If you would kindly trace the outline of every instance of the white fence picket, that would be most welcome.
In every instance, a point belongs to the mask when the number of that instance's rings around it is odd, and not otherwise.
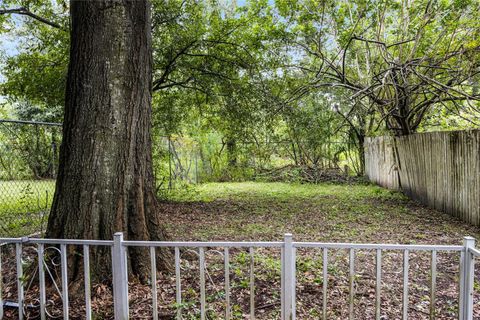
[[[281,248],[281,306],[282,320],[296,320],[296,252],[297,248],[310,249],[322,249],[323,280],[322,291],[322,317],[327,320],[328,274],[328,249],[349,249],[349,263],[350,285],[348,314],[350,319],[354,319],[355,283],[355,255],[358,250],[374,250],[376,254],[376,269],[375,318],[381,319],[382,250],[403,250],[403,319],[407,319],[409,307],[408,285],[409,255],[412,251],[426,251],[431,253],[430,288],[430,319],[435,318],[435,298],[437,270],[437,252],[442,251],[460,252],[460,264],[459,320],[469,320],[473,318],[473,284],[475,259],[480,257],[480,250],[475,248],[475,239],[465,236],[463,246],[375,244],[303,242],[294,242],[291,234],[286,234],[283,242],[168,242],[124,241],[122,233],[116,233],[113,241],[41,239],[31,238],[0,238],[0,247],[6,244],[15,244],[15,249],[18,296],[18,319],[24,319],[24,301],[23,266],[22,257],[24,244],[36,244],[38,249],[38,267],[40,287],[40,317],[44,320],[46,312],[44,258],[45,244],[60,246],[63,311],[63,318],[68,320],[69,312],[68,298],[67,246],[72,245],[83,246],[83,251],[86,319],[91,319],[90,274],[89,247],[94,246],[108,246],[112,248],[113,284],[115,319],[124,320],[129,318],[127,263],[127,247],[150,247],[153,305],[153,319],[157,318],[158,308],[156,278],[156,248],[173,248],[175,252],[175,271],[177,319],[182,319],[181,270],[180,247],[198,248],[200,287],[200,315],[202,320],[207,317],[206,293],[206,252],[209,248],[224,247],[223,258],[225,277],[225,318],[229,320],[232,316],[230,296],[230,248],[248,248],[250,259],[249,282],[250,294],[250,318],[255,319],[255,248]],[[0,255],[0,280],[2,275],[2,259]],[[3,312],[3,304],[0,311]]]

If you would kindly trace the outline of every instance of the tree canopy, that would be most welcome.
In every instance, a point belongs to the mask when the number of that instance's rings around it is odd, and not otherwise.
[[[279,0],[275,1],[253,0],[238,4],[234,1],[206,1],[156,0],[152,2],[153,76],[153,106],[154,142],[163,137],[190,137],[202,145],[209,144],[201,153],[226,154],[230,165],[238,165],[244,155],[253,152],[266,159],[283,149],[296,163],[314,165],[322,158],[346,157],[345,152],[351,150],[361,155],[356,165],[361,173],[362,144],[365,137],[384,134],[405,135],[420,131],[460,129],[478,127],[480,119],[479,101],[480,22],[478,1],[459,0],[381,1]],[[62,117],[69,44],[68,2],[62,1],[45,3],[31,0],[11,0],[3,2],[0,8],[1,33],[15,33],[18,37],[18,54],[12,55],[2,54],[3,78],[0,89],[11,109],[21,118],[61,121]],[[343,142],[342,148],[332,142]]]

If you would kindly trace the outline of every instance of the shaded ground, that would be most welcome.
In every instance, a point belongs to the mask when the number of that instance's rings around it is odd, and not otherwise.
[[[370,185],[334,185],[330,184],[308,185],[277,183],[222,183],[204,185],[170,195],[163,205],[167,230],[172,240],[210,241],[215,240],[242,241],[246,240],[259,241],[282,240],[284,233],[292,232],[296,241],[351,242],[421,244],[461,244],[465,235],[480,237],[480,230],[409,200],[400,194]],[[251,269],[253,264],[254,272],[254,306],[256,319],[280,319],[280,250],[256,248],[252,256],[247,249],[230,249],[230,275],[232,319],[250,319]],[[355,253],[355,275],[350,279],[348,254],[347,250],[329,250],[328,258],[327,301],[327,319],[348,319],[350,288],[353,279],[353,311],[355,319],[375,319],[375,251],[358,249]],[[175,303],[175,275],[158,273],[158,299],[160,319],[175,319],[176,311],[181,310],[184,319],[200,319],[199,257],[196,250],[181,249],[181,274],[182,304]],[[321,249],[297,249],[297,319],[320,319],[323,311],[322,289],[324,281]],[[437,288],[434,307],[435,319],[454,319],[458,317],[458,253],[437,252]],[[431,256],[426,252],[409,252],[409,318],[414,319],[428,319],[431,306],[430,274]],[[397,251],[384,251],[382,262],[382,292],[381,309],[382,319],[402,319],[403,252]],[[225,277],[223,261],[223,248],[206,248],[206,287],[205,294],[207,319],[225,319]],[[132,319],[152,319],[152,295],[150,286],[130,283],[130,307]],[[94,284],[92,290],[94,319],[112,319],[112,293],[107,284]],[[83,297],[71,297],[71,319],[84,319]],[[38,304],[38,290],[37,279],[26,280],[27,303]],[[15,298],[15,285],[11,273],[3,273],[5,288],[2,298],[11,300]],[[61,315],[61,296],[54,291],[47,294],[50,313]],[[38,309],[34,305],[29,312],[30,320],[38,316]],[[10,310],[4,319],[16,319],[16,313]],[[2,263],[4,270],[15,268],[13,259],[9,267],[7,262]],[[24,249],[25,266],[29,265],[28,248]],[[475,298],[477,316],[480,311],[477,294]],[[4,248],[3,257],[8,256],[8,248]]]
[[[462,244],[463,237],[469,235],[479,239],[480,230],[459,221],[447,215],[418,204],[397,193],[373,185],[301,185],[278,183],[225,183],[203,185],[189,192],[175,195],[165,206],[168,231],[174,240],[235,240],[270,241],[281,240],[284,233],[292,233],[297,241],[424,244]],[[299,271],[298,282],[299,316],[303,319],[314,319],[320,317],[322,306],[322,273],[321,252],[305,249],[298,252],[297,267]],[[440,252],[437,261],[438,268],[435,312],[438,319],[452,319],[457,317],[458,305],[458,254]],[[427,318],[430,310],[430,253],[410,253],[409,292],[411,317],[416,319]],[[348,253],[344,250],[334,250],[329,256],[329,319],[347,319],[349,290]],[[385,319],[396,319],[401,317],[403,269],[403,256],[401,252],[388,251],[383,256],[382,313]],[[374,318],[375,288],[375,252],[365,250],[356,253],[355,312],[358,318],[369,319]],[[267,276],[266,287],[270,281]]]
[[[464,236],[469,235],[478,238],[480,230],[449,216],[411,201],[399,193],[390,191],[373,185],[308,185],[277,183],[227,183],[207,184],[181,194],[172,195],[171,200],[165,203],[167,230],[172,238],[178,240],[253,240],[258,241],[281,240],[284,233],[292,233],[296,241],[353,242],[398,243],[410,244],[419,243],[442,244],[461,244]]]

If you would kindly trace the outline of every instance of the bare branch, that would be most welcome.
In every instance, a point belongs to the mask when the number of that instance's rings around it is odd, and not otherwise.
[[[20,8],[8,9],[1,9],[0,11],[0,15],[9,14],[16,14],[28,16],[38,21],[48,25],[55,28],[62,30],[65,30],[62,26],[54,22],[48,20],[42,17],[35,14],[24,7],[18,7]]]

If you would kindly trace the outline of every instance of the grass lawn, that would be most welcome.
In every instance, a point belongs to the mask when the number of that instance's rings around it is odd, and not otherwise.
[[[202,185],[186,192],[174,194],[164,203],[168,234],[175,240],[281,240],[284,233],[292,233],[296,241],[426,244],[461,244],[463,236],[470,235],[480,239],[479,229],[461,222],[447,215],[420,205],[395,192],[371,185],[308,185],[277,183],[214,183]],[[299,250],[297,254],[297,319],[320,319],[322,311],[322,250]],[[279,253],[260,249],[255,253],[256,295],[259,318],[278,319],[279,266]],[[330,250],[328,261],[328,319],[348,319],[349,284],[348,250]],[[437,263],[438,272],[435,310],[437,319],[456,319],[458,310],[458,268],[459,254],[439,252]],[[371,250],[356,251],[354,309],[355,319],[375,319],[375,252]],[[410,319],[428,319],[430,304],[430,254],[425,252],[410,252],[409,283]],[[387,319],[398,319],[402,313],[403,252],[397,251],[384,251],[382,263],[382,314]],[[241,251],[231,260],[237,276],[233,281],[238,288],[248,289],[248,251]],[[236,294],[238,319],[248,315],[248,294],[239,290]],[[213,278],[220,282],[216,290],[221,290],[221,259],[212,254],[209,263]],[[209,306],[218,312],[222,307],[212,302]],[[189,284],[198,282],[196,275],[192,274]],[[209,292],[213,295],[217,292],[211,288]]]
[[[17,180],[13,181],[0,181],[0,237],[5,236],[10,237],[23,236],[40,231],[42,222],[43,213],[47,212],[50,207],[55,187],[55,181],[51,180]]]
[[[345,185],[323,184],[318,185],[275,183],[244,182],[246,183],[212,183],[199,186],[187,192],[173,194],[165,205],[167,213],[167,230],[174,239],[183,240],[281,240],[284,233],[292,233],[296,241],[355,242],[402,243],[461,244],[464,236],[469,235],[480,239],[480,230],[447,215],[418,204],[410,200],[401,194],[373,185]]]

